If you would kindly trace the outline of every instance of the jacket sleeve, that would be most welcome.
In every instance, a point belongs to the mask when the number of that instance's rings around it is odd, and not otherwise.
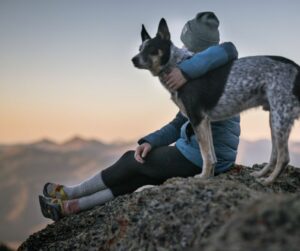
[[[152,133],[151,133],[144,137],[138,140],[138,144],[143,144],[141,143],[148,142],[153,147],[157,147],[162,146],[169,145],[175,142],[180,136],[180,129],[183,124],[187,121],[187,118],[183,116],[180,112],[178,112],[175,118],[169,123],[160,129]]]
[[[205,50],[201,52],[197,53],[192,57],[180,63],[178,66],[181,71],[187,80],[197,78],[203,75],[207,72],[227,63],[228,62],[237,58],[238,54],[237,50],[233,43],[229,42],[226,42],[219,45],[212,46]]]

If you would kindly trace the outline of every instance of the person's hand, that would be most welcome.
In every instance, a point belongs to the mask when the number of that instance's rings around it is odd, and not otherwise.
[[[151,151],[152,147],[149,143],[145,142],[143,143],[137,147],[135,152],[134,156],[136,160],[137,161],[141,163],[144,163],[145,161],[144,159],[150,151]]]
[[[187,81],[183,75],[180,69],[176,67],[172,69],[170,73],[168,73],[165,77],[164,75],[163,81],[168,89],[171,91],[175,91],[177,90],[184,85]]]

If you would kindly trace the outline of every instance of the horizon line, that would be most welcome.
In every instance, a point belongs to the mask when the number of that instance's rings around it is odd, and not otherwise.
[[[0,141],[0,145],[3,146],[7,146],[26,145],[35,144],[44,141],[49,141],[54,143],[58,145],[62,145],[68,142],[75,140],[92,141],[96,141],[100,142],[104,144],[122,144],[137,143],[137,140],[115,139],[108,141],[102,139],[98,137],[86,137],[79,134],[73,134],[75,135],[65,138],[67,139],[61,140],[55,140],[50,137],[45,136],[34,140],[25,141],[5,142],[1,142],[1,139]],[[264,140],[271,141],[271,139],[267,138],[261,138],[253,139],[253,140],[242,137],[240,137],[240,140],[251,142],[264,141]],[[289,140],[289,143],[296,142],[300,142],[299,140]]]

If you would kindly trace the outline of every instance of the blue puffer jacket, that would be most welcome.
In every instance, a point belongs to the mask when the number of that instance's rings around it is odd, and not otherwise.
[[[195,135],[188,138],[186,132],[186,128],[189,123],[188,119],[179,112],[172,121],[160,129],[142,138],[138,142],[139,144],[146,142],[150,143],[152,147],[156,147],[169,145],[175,142],[175,145],[178,149],[185,157],[196,165],[202,168],[203,162]],[[240,116],[236,116],[223,121],[213,122],[211,124],[214,145],[216,156],[218,161],[216,166],[215,173],[223,172],[229,169],[234,163],[236,158],[239,141],[240,131]],[[218,67],[233,59],[237,58],[237,52],[234,45],[229,42],[219,45],[213,46],[202,52],[196,54],[191,58],[178,65],[178,66],[187,78],[196,78],[206,73],[207,71]]]

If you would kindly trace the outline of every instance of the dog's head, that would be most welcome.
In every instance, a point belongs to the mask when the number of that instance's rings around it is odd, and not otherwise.
[[[172,43],[171,43],[169,30],[166,22],[164,18],[162,18],[159,24],[157,33],[155,37],[151,39],[143,24],[141,32],[142,43],[139,49],[139,53],[131,59],[134,65],[134,66],[140,69],[146,69],[150,71],[154,76],[157,76],[168,62],[170,58],[170,52]]]

